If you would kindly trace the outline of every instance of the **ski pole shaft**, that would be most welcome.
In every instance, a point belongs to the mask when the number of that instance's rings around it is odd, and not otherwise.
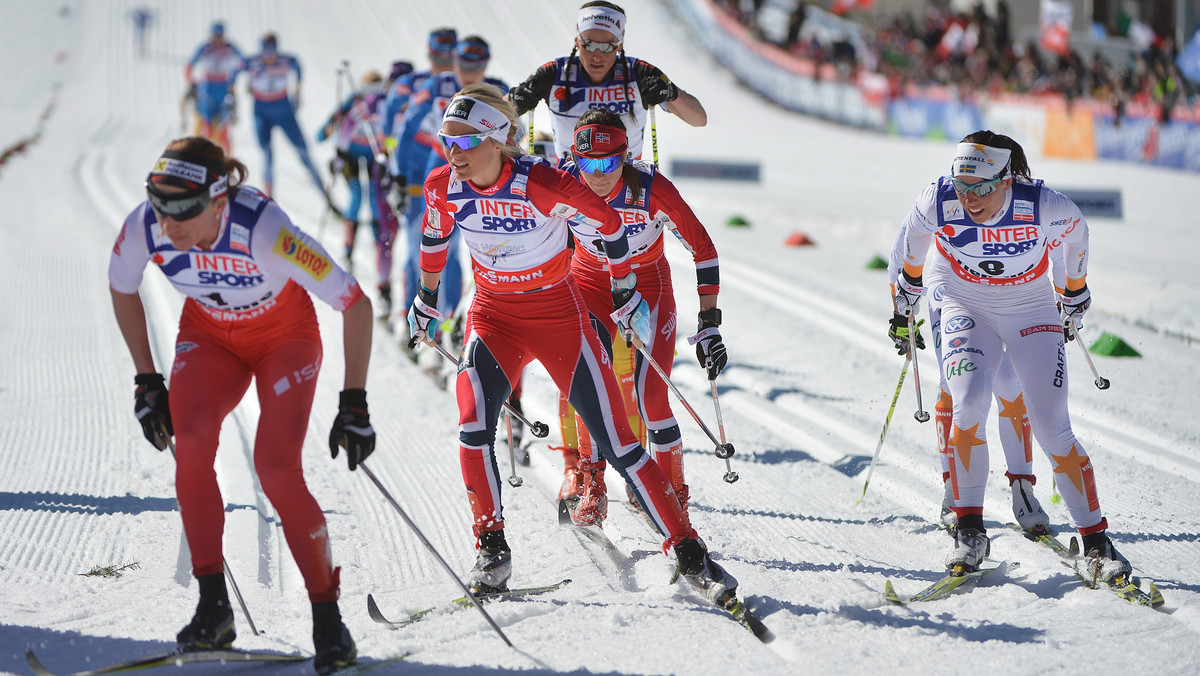
[[[512,424],[512,415],[507,413],[505,418],[510,461],[511,474],[508,480],[509,484],[515,488],[520,486],[524,483],[522,477],[518,476],[516,472],[516,465],[517,465],[513,441]]]
[[[258,637],[259,633],[256,627],[249,612],[246,604],[230,568],[228,561],[223,556],[223,564],[225,576],[228,580],[241,609],[254,635]],[[164,435],[167,439],[169,448],[174,458],[176,454],[176,449],[174,441],[172,437],[166,434],[164,429]]]
[[[656,121],[655,110],[656,106],[651,106],[649,110],[649,115],[651,131],[653,162],[656,167],[659,163],[658,144],[657,140]]]
[[[861,503],[866,494],[875,467],[887,432],[890,425],[890,421],[897,404],[907,372],[909,365],[914,359],[911,352],[906,356],[894,394],[871,462],[869,466],[867,475],[861,495],[857,502]]]
[[[709,380],[721,443],[724,446],[728,445],[723,424],[723,419],[718,396],[718,390],[714,379]],[[724,458],[727,471],[723,478],[728,483],[735,483],[739,478],[738,474],[731,469],[730,463],[728,457]]]
[[[532,155],[535,151],[534,144],[534,110],[531,109],[528,114],[528,153]]]
[[[503,405],[504,410],[519,420],[529,428],[534,436],[540,438],[544,438],[548,435],[549,429],[547,425],[540,421],[531,421],[514,408],[512,405],[505,401]],[[429,342],[444,358],[457,366],[461,363],[449,351],[437,342]]]
[[[668,387],[716,447],[716,456],[723,458],[727,458],[733,455],[733,446],[719,441],[701,419],[680,391],[649,352],[635,330],[633,338],[634,345],[658,373]]]
[[[360,463],[359,467],[374,484],[415,534],[422,543],[463,591],[487,622],[510,648],[514,646],[499,626],[481,605],[472,592],[453,570],[420,529],[388,491],[365,463]]]
[[[917,328],[915,324],[915,313],[908,315],[909,339],[909,354],[912,359],[912,364],[917,404],[917,410],[914,414],[914,418],[919,422],[926,422],[931,418],[923,408],[918,365],[916,354],[917,347],[916,338]]]
[[[1075,318],[1068,319],[1070,323],[1069,330],[1073,333],[1075,338],[1074,342],[1078,343],[1081,351],[1095,379],[1094,383],[1098,389],[1105,390],[1109,388],[1110,382],[1099,374],[1079,333],[1080,326]]]

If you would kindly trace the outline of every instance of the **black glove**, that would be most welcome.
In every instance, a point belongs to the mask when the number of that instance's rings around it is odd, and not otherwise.
[[[401,175],[389,175],[391,192],[393,199],[394,209],[399,212],[405,211],[408,197],[407,181],[405,176]]]
[[[149,373],[135,375],[135,413],[142,427],[144,435],[149,442],[161,451],[166,449],[170,438],[173,434],[173,427],[169,407],[168,391],[162,375],[158,373]]]
[[[673,83],[663,74],[647,74],[637,81],[638,86],[644,101],[648,107],[672,101],[678,98],[680,92],[677,86]]]
[[[370,422],[365,389],[348,389],[340,393],[338,414],[335,418],[330,434],[329,443],[332,458],[337,458],[340,446],[345,448],[350,471],[354,470],[370,456],[375,447],[376,436]]]
[[[724,345],[718,328],[721,322],[721,313],[719,309],[714,309],[699,312],[698,333],[689,339],[689,343],[696,345],[697,358],[702,368],[706,370],[709,380],[715,380],[727,364],[727,351]]]
[[[892,339],[895,347],[898,351],[898,355],[904,355],[908,353],[910,345],[910,335],[909,331],[908,318],[898,313],[894,313],[893,318],[889,321],[890,327],[888,334]],[[924,321],[923,319],[916,322],[915,326],[916,330],[915,341],[918,349],[925,349],[925,342],[919,331],[919,327]]]

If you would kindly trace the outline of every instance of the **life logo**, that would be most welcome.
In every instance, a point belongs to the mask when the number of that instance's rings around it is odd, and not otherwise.
[[[968,330],[975,326],[975,322],[970,317],[962,315],[958,315],[947,320],[944,325],[946,334],[960,332]]]
[[[286,230],[281,230],[272,250],[307,272],[318,281],[324,280],[332,268],[332,263],[324,254],[311,248],[293,234]]]

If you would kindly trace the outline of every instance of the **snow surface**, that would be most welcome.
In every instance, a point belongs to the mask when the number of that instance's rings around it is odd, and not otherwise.
[[[1020,570],[973,593],[918,607],[886,608],[880,596],[887,579],[906,595],[937,579],[950,539],[933,527],[942,494],[932,425],[913,421],[914,394],[907,382],[865,501],[856,505],[901,366],[885,335],[889,306],[884,275],[864,265],[886,249],[917,192],[945,168],[952,145],[867,134],[788,113],[752,97],[715,63],[663,4],[636,2],[630,7],[629,52],[657,64],[705,104],[708,128],[691,129],[664,113],[657,116],[663,164],[677,157],[761,161],[764,181],[753,185],[679,179],[682,192],[709,227],[722,255],[724,330],[731,356],[721,398],[740,482],[723,483],[724,464],[681,407],[694,523],[779,640],[767,647],[669,578],[657,537],[621,504],[624,492],[612,474],[609,531],[622,556],[613,558],[557,526],[551,501],[560,479],[559,453],[537,444],[522,488],[504,490],[517,585],[575,580],[553,596],[487,606],[517,648],[506,648],[475,611],[442,612],[405,630],[391,632],[367,618],[368,592],[394,617],[457,597],[458,589],[367,479],[328,459],[326,439],[341,381],[339,317],[320,307],[327,356],[304,449],[309,485],[325,510],[342,576],[343,610],[365,662],[412,651],[411,658],[379,673],[903,673],[1196,673],[1200,668],[1200,456],[1198,313],[1195,290],[1197,175],[1122,164],[1031,159],[1035,173],[1057,188],[1121,188],[1127,216],[1092,220],[1092,305],[1085,336],[1113,332],[1142,352],[1142,359],[1093,357],[1113,388],[1099,392],[1075,346],[1068,352],[1075,428],[1090,452],[1112,534],[1139,574],[1157,580],[1174,614],[1159,613],[1080,586],[1052,553],[1003,528],[1012,518],[1001,458],[994,459],[987,511],[995,559],[1021,562]],[[568,49],[577,2],[458,1],[149,3],[158,13],[144,61],[135,55],[129,2],[6,2],[0,24],[0,55],[8,65],[0,105],[0,148],[33,133],[47,104],[56,103],[38,141],[0,168],[0,265],[15,282],[0,301],[0,668],[28,674],[22,652],[32,646],[51,669],[76,670],[166,650],[194,608],[195,596],[174,499],[172,459],[145,444],[131,410],[133,368],[110,311],[105,269],[114,236],[158,150],[179,133],[182,66],[216,17],[226,20],[230,38],[249,53],[267,29],[306,67],[301,125],[311,134],[335,103],[335,68],[346,58],[356,75],[400,57],[420,60],[427,30],[444,24],[487,36],[494,49],[492,72],[514,82]],[[468,569],[475,553],[457,459],[455,401],[401,357],[393,338],[380,330],[375,343],[369,389],[379,445],[369,464],[456,571]],[[239,646],[309,654],[310,615],[301,580],[248,464],[257,406],[251,396],[224,425],[218,469],[226,503],[226,556],[261,635],[238,614]],[[332,248],[340,238],[285,140],[277,136],[277,195],[292,217]],[[156,272],[142,285],[160,368],[167,371],[180,300]],[[712,404],[691,348],[680,342],[675,381],[712,426]],[[553,423],[556,405],[548,379],[531,367],[524,404],[532,417]],[[256,175],[261,165],[244,96],[234,147]],[[1066,508],[1051,503],[1048,461],[1037,455],[1038,491],[1057,528],[1069,529]],[[683,248],[668,244],[681,290],[695,282]],[[82,576],[96,566],[135,564],[118,579]],[[935,397],[932,357],[922,352],[924,402]],[[784,247],[784,238],[800,229],[816,247]],[[357,262],[366,288],[374,285],[367,247]],[[685,335],[697,301],[679,294]],[[752,222],[748,229],[722,225],[734,213]],[[322,164],[332,153],[325,143],[313,149]]]

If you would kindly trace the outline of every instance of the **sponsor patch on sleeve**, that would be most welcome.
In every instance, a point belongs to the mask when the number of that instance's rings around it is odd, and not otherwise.
[[[280,232],[272,250],[306,272],[316,280],[321,282],[328,275],[333,266],[328,257],[316,251],[290,231],[284,228]]]

